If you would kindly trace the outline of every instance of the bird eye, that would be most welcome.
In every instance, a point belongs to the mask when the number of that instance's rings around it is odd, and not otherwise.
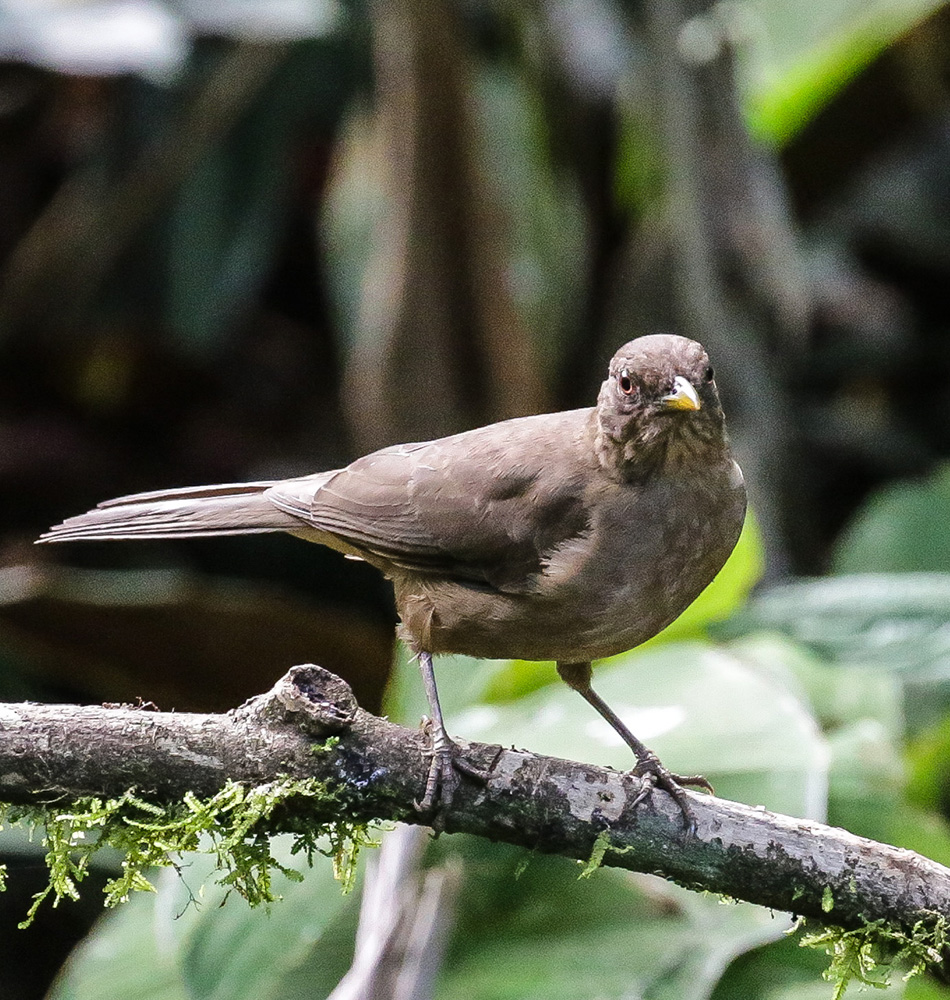
[[[714,368],[710,366],[706,368],[704,375],[704,380],[708,383],[713,381],[715,376]]]
[[[623,369],[619,375],[619,384],[622,392],[626,395],[631,396],[635,394],[637,390],[637,388],[631,378],[628,369]]]

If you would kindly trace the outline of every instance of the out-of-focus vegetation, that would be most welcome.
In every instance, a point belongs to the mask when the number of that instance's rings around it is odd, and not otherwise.
[[[661,638],[598,669],[599,689],[673,768],[705,771],[723,795],[829,821],[950,863],[950,547],[947,461],[950,456],[950,137],[950,9],[932,0],[578,2],[286,0],[64,3],[0,5],[0,693],[5,699],[154,700],[162,707],[224,709],[265,688],[293,662],[316,661],[350,679],[362,703],[389,713],[411,723],[423,710],[415,669],[392,651],[392,599],[374,571],[293,539],[261,537],[35,550],[30,542],[46,526],[112,495],[170,485],[269,478],[329,468],[377,445],[440,434],[511,415],[591,403],[612,350],[630,337],[664,328],[703,340],[711,352],[757,517],[716,585]],[[571,864],[447,836],[429,849],[424,864],[447,875],[436,997],[806,998],[830,995],[821,955],[797,948],[784,917],[605,870],[579,882]],[[358,908],[318,866],[268,914],[200,894],[202,861],[186,859],[181,873],[99,921],[72,953],[50,996],[232,999],[328,996],[350,963]],[[437,669],[452,728],[461,734],[627,768],[628,755],[548,665],[445,660]],[[40,997],[97,912],[97,894],[40,915],[30,932],[12,931],[44,877],[35,846],[2,830],[11,888],[0,899],[8,960],[0,964],[0,996]],[[889,993],[938,998],[945,986],[893,976]]]

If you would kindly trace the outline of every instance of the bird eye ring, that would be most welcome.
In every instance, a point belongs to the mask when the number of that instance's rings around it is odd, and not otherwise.
[[[714,368],[710,366],[706,368],[704,375],[704,380],[708,383],[713,381],[715,376]]]
[[[628,369],[623,369],[619,374],[619,385],[621,390],[625,395],[630,396],[634,395],[637,391],[637,387],[632,380]]]

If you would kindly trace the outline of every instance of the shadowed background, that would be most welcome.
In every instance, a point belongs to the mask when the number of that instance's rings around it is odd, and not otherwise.
[[[390,588],[372,569],[284,536],[34,549],[39,531],[110,496],[167,486],[275,478],[332,468],[378,446],[440,435],[516,415],[591,404],[613,350],[636,335],[668,330],[701,340],[710,352],[761,533],[765,587],[778,587],[793,576],[872,571],[949,571],[950,335],[946,290],[950,285],[950,12],[938,2],[749,3],[471,0],[446,4],[415,0],[200,3],[55,3],[0,6],[0,694],[5,700],[154,701],[164,709],[224,710],[265,689],[292,663],[314,661],[347,677],[365,707],[379,710],[394,654]],[[78,908],[43,913],[44,927],[3,942],[29,958],[1,964],[0,997],[38,997],[99,905],[93,894]],[[736,630],[773,629],[837,661],[837,636],[868,635],[850,606],[825,602],[810,632],[792,590],[779,611],[758,603]],[[901,621],[927,622],[915,637],[938,635],[950,616],[940,585],[899,594]],[[11,847],[27,885],[0,897],[5,922],[16,921],[44,876],[30,853]],[[925,718],[937,747],[943,716],[935,707]],[[934,705],[910,684],[899,704]]]

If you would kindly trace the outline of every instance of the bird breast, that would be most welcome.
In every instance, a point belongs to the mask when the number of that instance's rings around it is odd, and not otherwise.
[[[455,580],[400,576],[393,579],[404,631],[416,648],[484,657],[574,661],[602,658],[631,648],[651,638],[676,618],[715,577],[736,544],[745,515],[745,492],[738,466],[730,461],[699,476],[656,476],[643,485],[601,483],[587,530],[557,543],[546,555],[530,593],[511,593]]]

